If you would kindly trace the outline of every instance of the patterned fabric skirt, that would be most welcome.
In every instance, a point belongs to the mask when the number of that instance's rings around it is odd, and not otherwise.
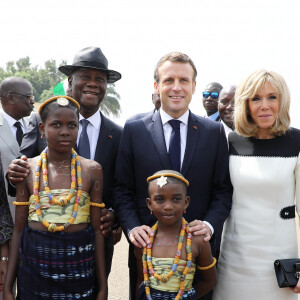
[[[17,277],[17,289],[18,293],[17,298],[21,300],[54,299],[60,300],[87,299],[95,299],[94,253],[94,231],[90,225],[86,230],[73,233],[58,232],[54,233],[39,231],[26,227],[23,232],[20,244]]]
[[[150,289],[151,299],[154,300],[174,300],[177,295],[177,293],[171,292],[161,291],[151,288]],[[185,291],[180,299],[183,300],[197,300],[196,292],[193,287],[189,291]],[[139,288],[137,300],[148,300],[146,294],[145,289],[145,285],[142,283]]]

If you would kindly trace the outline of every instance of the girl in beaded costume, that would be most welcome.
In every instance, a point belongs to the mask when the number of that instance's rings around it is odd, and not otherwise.
[[[138,300],[151,299],[160,300],[197,299],[213,289],[216,283],[216,271],[215,266],[216,260],[212,256],[209,242],[204,242],[203,236],[193,236],[189,232],[189,227],[183,216],[183,215],[189,204],[190,198],[186,195],[188,182],[181,174],[175,171],[168,170],[164,170],[156,173],[147,179],[149,183],[148,188],[150,198],[145,199],[151,214],[154,213],[158,221],[152,228],[154,232],[154,236],[150,238],[151,243],[142,251],[138,248],[134,249],[139,263],[138,269],[138,285],[140,284],[137,294]],[[196,263],[201,272],[201,279],[193,288],[192,286]]]
[[[97,162],[79,157],[71,148],[77,143],[79,104],[73,99],[67,96],[58,96],[49,99],[42,104],[39,110],[42,121],[39,125],[41,133],[46,137],[48,146],[42,155],[29,160],[30,172],[26,180],[17,184],[16,219],[11,245],[7,275],[4,290],[5,300],[14,299],[12,292],[13,283],[17,277],[17,299],[33,300],[38,299],[107,299],[107,283],[105,275],[104,240],[100,229],[102,182],[102,168]],[[97,284],[97,293],[94,289]]]

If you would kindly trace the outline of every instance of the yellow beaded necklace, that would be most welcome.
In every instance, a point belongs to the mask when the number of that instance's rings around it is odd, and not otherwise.
[[[176,271],[181,254],[185,232],[187,233],[187,240],[186,244],[187,260],[186,266],[180,279],[180,285],[178,293],[174,300],[179,300],[182,296],[184,292],[185,284],[185,278],[189,271],[191,267],[192,262],[192,258],[191,243],[192,235],[189,231],[189,227],[187,221],[182,217],[182,226],[179,237],[178,246],[172,268],[167,274],[160,275],[156,273],[153,267],[152,262],[152,247],[154,239],[155,234],[158,228],[158,221],[152,228],[153,232],[154,230],[154,235],[150,237],[150,243],[144,248],[143,253],[143,267],[145,290],[147,299],[151,300],[150,288],[149,273],[157,279],[163,282],[167,282],[173,275]]]
[[[47,155],[48,147],[42,153],[37,163],[35,174],[34,191],[34,199],[35,203],[36,213],[40,222],[51,232],[62,231],[72,224],[75,220],[78,212],[79,202],[81,195],[82,190],[81,169],[80,162],[77,154],[72,148],[71,169],[71,187],[69,195],[58,200],[52,196],[51,192],[48,185]],[[42,219],[42,213],[40,207],[39,192],[40,169],[42,165],[43,177],[44,189],[49,199],[55,204],[62,206],[66,205],[70,200],[75,193],[76,184],[75,171],[75,161],[76,163],[77,185],[77,193],[73,208],[73,212],[68,222],[67,221],[64,225],[58,226],[54,223],[49,224],[47,221]]]

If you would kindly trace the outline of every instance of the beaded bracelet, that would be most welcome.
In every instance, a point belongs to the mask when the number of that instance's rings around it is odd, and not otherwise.
[[[95,206],[100,208],[104,208],[105,206],[105,204],[104,203],[100,203],[90,202],[91,207],[92,206]]]
[[[14,201],[13,204],[17,206],[24,205],[28,205],[31,203],[27,202],[20,202]]]
[[[213,257],[213,262],[209,265],[205,267],[201,267],[197,265],[197,268],[200,270],[207,270],[215,266],[217,261],[215,257]]]

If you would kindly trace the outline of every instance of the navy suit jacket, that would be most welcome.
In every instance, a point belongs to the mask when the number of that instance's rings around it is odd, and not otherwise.
[[[94,160],[98,162],[102,166],[103,172],[103,194],[102,199],[108,209],[112,204],[112,188],[114,180],[114,176],[115,164],[120,140],[122,131],[122,128],[107,118],[100,112],[101,116],[101,126],[96,149]],[[36,113],[30,117],[28,129],[23,138],[20,150],[20,155],[25,155],[30,158],[39,155],[47,145],[45,139],[41,139],[41,135],[37,124],[40,122],[40,116]]]
[[[127,122],[132,121],[143,118],[149,115],[153,115],[156,111],[156,109],[153,110],[149,112],[143,113],[141,113],[137,114],[130,117],[125,121]]]
[[[192,198],[185,217],[189,222],[195,219],[208,221],[213,227],[215,232],[217,249],[219,245],[223,224],[231,209],[232,193],[232,188],[229,176],[229,166],[228,147],[222,124],[195,115],[190,112],[189,116],[186,149],[181,171],[184,177],[189,181],[188,195]],[[126,123],[122,134],[116,166],[116,185],[114,189],[114,206],[117,217],[123,228],[124,232],[128,234],[130,230],[143,224],[151,226],[155,221],[155,217],[151,216],[145,202],[148,192],[146,178],[159,170],[171,168],[165,142],[163,128],[159,111],[153,115],[148,115],[141,119]]]

